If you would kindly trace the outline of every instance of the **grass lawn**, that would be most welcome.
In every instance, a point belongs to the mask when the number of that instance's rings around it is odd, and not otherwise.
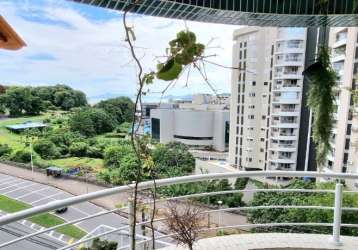
[[[27,209],[32,207],[30,205],[7,197],[0,194],[0,209],[8,213],[12,213]],[[47,228],[65,223],[63,219],[55,215],[48,213],[42,213],[44,214],[37,215],[28,219],[29,220],[34,223],[42,226]],[[86,235],[86,232],[79,228],[73,225],[66,225],[55,230],[58,232],[67,235],[76,239],[80,239]]]
[[[88,166],[95,171],[98,171],[102,169],[103,167],[103,159],[90,158],[86,157],[72,157],[68,158],[58,159],[53,160],[49,160],[48,163],[49,163],[56,166],[64,168],[78,167],[81,166]]]

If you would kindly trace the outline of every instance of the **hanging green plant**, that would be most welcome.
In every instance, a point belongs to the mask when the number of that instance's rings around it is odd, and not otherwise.
[[[157,66],[157,70],[158,70],[157,74],[157,78],[166,81],[170,81],[176,79],[180,74],[182,70],[182,65],[178,63],[172,58],[165,63],[159,63]]]
[[[183,71],[184,67],[194,62],[203,55],[205,48],[203,44],[196,42],[196,37],[195,33],[187,30],[178,32],[175,39],[169,42],[168,54],[168,59],[164,62],[157,65],[158,72],[157,73],[157,78],[162,80],[169,81],[173,80],[179,77],[180,73]]]
[[[330,141],[332,133],[334,119],[333,114],[335,110],[335,88],[337,85],[338,75],[332,67],[330,61],[329,48],[322,46],[319,50],[317,61],[304,71],[304,75],[310,79],[310,86],[308,96],[308,105],[313,114],[313,122],[312,135],[313,141],[316,145],[316,159],[317,165],[320,169],[325,162],[328,153],[332,151]]]

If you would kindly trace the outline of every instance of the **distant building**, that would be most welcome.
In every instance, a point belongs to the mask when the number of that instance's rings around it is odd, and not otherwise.
[[[191,102],[179,102],[167,104],[156,109],[152,109],[150,113],[151,121],[151,130],[152,138],[159,140],[162,144],[174,141],[181,142],[194,148],[207,149],[211,149],[222,152],[228,150],[229,136],[229,100],[228,96],[215,96],[202,94],[200,95],[194,95]]]
[[[41,122],[36,122],[28,121],[21,124],[8,125],[5,127],[9,130],[13,132],[17,132],[18,133],[23,131],[27,129],[42,129],[48,126],[45,123]]]
[[[297,165],[298,153],[300,145],[299,140],[302,103],[303,78],[302,73],[305,63],[306,35],[306,28],[272,28],[248,27],[237,30],[234,34],[233,65],[243,70],[233,71],[231,90],[232,95],[231,102],[231,125],[229,157],[229,163],[233,166],[247,170],[294,170],[298,169]],[[301,144],[306,145],[306,140],[301,140]],[[303,163],[300,167],[304,167]]]
[[[334,115],[335,122],[334,120],[333,134],[331,139],[332,151],[328,156],[324,171],[345,172],[355,172],[356,174],[358,164],[356,155],[357,131],[357,119],[353,119],[353,101],[350,89],[356,89],[357,85],[356,81],[358,72],[358,27],[342,27],[340,28],[331,28],[329,36],[329,46],[331,49],[331,62],[333,67],[339,76],[338,87],[336,94],[336,100],[337,110]]]

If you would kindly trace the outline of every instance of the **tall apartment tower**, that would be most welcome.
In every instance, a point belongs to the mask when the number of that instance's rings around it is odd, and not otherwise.
[[[307,32],[305,28],[269,28],[250,27],[237,30],[234,34],[233,61],[233,66],[239,69],[232,72],[231,97],[229,164],[244,170],[296,170],[297,166],[300,126],[300,119],[302,112],[301,101],[302,97],[303,81],[302,71],[304,70]]]
[[[332,139],[331,141],[333,149],[327,160],[327,166],[325,170],[337,172],[344,172],[348,171],[353,172],[357,169],[357,157],[353,154],[357,154],[355,147],[357,136],[352,134],[352,126],[358,127],[358,124],[352,124],[353,116],[353,103],[350,90],[358,87],[355,84],[356,78],[355,78],[358,73],[358,27],[351,27],[347,28],[330,28],[329,43],[332,55],[331,62],[333,67],[339,75],[338,89],[336,99],[337,107],[337,111],[335,115],[335,121]],[[358,122],[356,118],[354,121]]]

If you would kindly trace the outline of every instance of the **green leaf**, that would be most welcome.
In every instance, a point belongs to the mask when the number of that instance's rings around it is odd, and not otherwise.
[[[182,65],[177,63],[174,59],[170,59],[165,63],[158,64],[157,68],[158,66],[157,78],[166,81],[170,81],[175,79],[178,78],[178,77],[182,70]]]

